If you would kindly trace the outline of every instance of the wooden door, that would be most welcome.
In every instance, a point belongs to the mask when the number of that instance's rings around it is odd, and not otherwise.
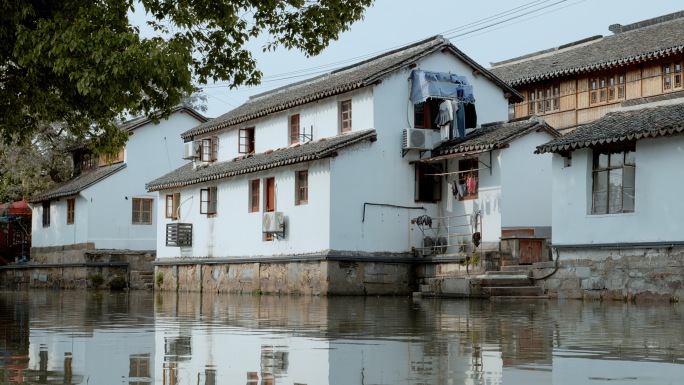
[[[519,264],[531,264],[537,262],[542,262],[542,240],[536,239],[519,239],[519,246],[520,255]]]

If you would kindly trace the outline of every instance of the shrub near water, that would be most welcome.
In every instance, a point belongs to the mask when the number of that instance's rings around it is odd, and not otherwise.
[[[104,278],[103,274],[99,273],[97,273],[92,275],[91,276],[90,278],[93,289],[94,288],[99,288],[104,282]]]
[[[112,290],[118,291],[123,290],[127,288],[127,283],[124,277],[116,277],[109,281],[109,285],[111,291]]]

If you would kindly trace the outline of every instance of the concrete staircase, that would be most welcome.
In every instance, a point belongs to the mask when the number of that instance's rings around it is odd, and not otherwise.
[[[154,271],[130,271],[130,280],[129,285],[131,289],[144,290],[154,290]]]

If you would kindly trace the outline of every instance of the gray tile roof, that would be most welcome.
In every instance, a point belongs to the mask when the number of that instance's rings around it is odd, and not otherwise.
[[[464,138],[460,138],[444,143],[432,151],[432,157],[456,154],[474,153],[493,150],[507,147],[510,142],[533,131],[544,131],[557,138],[560,134],[543,120],[533,116],[507,122],[502,122],[486,124],[470,133]]]
[[[377,137],[374,129],[355,131],[298,145],[257,154],[244,156],[228,161],[213,163],[194,169],[191,162],[165,175],[146,184],[146,188],[150,192],[180,187],[274,168],[328,157],[335,156],[338,150],[356,143],[366,140],[375,141]]]
[[[625,31],[604,37],[600,36],[537,53],[492,64],[490,71],[513,86],[518,86],[539,81],[626,65],[648,60],[652,60],[684,52],[684,13],[680,12],[675,14],[665,16],[627,26],[620,26],[612,29]]]
[[[640,108],[634,108],[627,110],[610,112],[603,117],[590,123],[586,124],[563,136],[537,147],[537,153],[544,153],[551,152],[555,153],[576,150],[581,148],[604,144],[628,142],[646,138],[674,135],[684,131],[684,98],[679,104],[658,105],[652,106],[644,105]]]
[[[200,125],[182,134],[183,138],[191,137],[227,127],[320,99],[368,86],[380,80],[384,76],[402,67],[408,66],[431,53],[441,50],[452,54],[467,63],[476,70],[499,86],[505,92],[511,94],[513,99],[522,100],[522,96],[512,88],[459,50],[446,39],[440,36],[437,36],[391,51],[365,61],[351,65],[317,77],[283,87],[272,91],[251,97],[247,102],[223,115]]]
[[[126,163],[119,163],[115,164],[104,166],[88,171],[82,173],[46,191],[34,195],[30,197],[29,202],[34,203],[45,201],[62,197],[74,195],[79,193],[90,186],[106,178],[116,172],[126,167]]]
[[[153,121],[154,120],[146,116],[142,116],[140,117],[134,118],[121,123],[120,128],[126,131],[132,131]],[[172,109],[171,114],[178,112],[182,112],[187,113],[194,117],[203,123],[207,121],[208,119],[193,108],[183,105],[178,105]],[[157,112],[152,115],[156,118],[161,118],[161,114]]]

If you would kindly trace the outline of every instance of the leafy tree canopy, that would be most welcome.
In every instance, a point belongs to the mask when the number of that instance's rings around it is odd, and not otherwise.
[[[111,153],[127,139],[114,124],[125,115],[152,115],[156,110],[166,117],[185,95],[192,94],[196,84],[205,84],[210,81],[226,81],[230,87],[259,84],[262,75],[245,43],[261,34],[270,36],[265,50],[281,46],[302,51],[308,55],[316,55],[361,17],[374,0],[0,0],[0,133],[5,141],[29,140],[44,127],[57,123],[76,139],[99,138],[100,147]],[[158,36],[145,38],[129,18],[132,12],[144,13]]]

